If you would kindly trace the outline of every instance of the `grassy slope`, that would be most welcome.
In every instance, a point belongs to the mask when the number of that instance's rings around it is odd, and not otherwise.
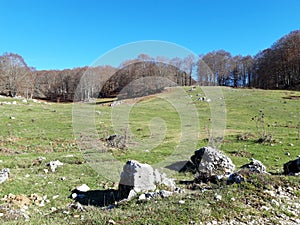
[[[266,196],[260,196],[261,187],[257,185],[230,186],[206,193],[194,192],[190,194],[179,195],[168,200],[161,200],[142,203],[135,201],[121,206],[111,211],[104,211],[98,208],[91,207],[85,212],[72,211],[66,206],[73,201],[67,198],[70,193],[69,189],[86,182],[93,189],[102,189],[113,186],[112,182],[106,180],[90,168],[77,148],[73,137],[72,124],[72,104],[48,104],[31,102],[25,103],[16,99],[18,105],[0,105],[0,160],[0,168],[11,167],[11,178],[0,186],[1,197],[9,193],[29,195],[35,193],[48,196],[49,202],[44,207],[30,206],[29,210],[32,224],[71,223],[102,224],[112,218],[115,222],[126,223],[156,224],[159,220],[163,224],[171,224],[227,219],[241,216],[242,214],[267,217],[273,217],[269,212],[261,211],[243,204],[244,199],[252,197],[258,201]],[[274,91],[222,88],[226,103],[227,119],[226,136],[221,148],[233,161],[239,167],[253,157],[263,162],[269,171],[280,172],[284,163],[300,154],[299,149],[298,130],[300,107],[299,100],[283,99],[291,95],[300,95],[300,92]],[[124,162],[128,159],[134,159],[152,164],[160,161],[166,156],[173,152],[178,144],[180,127],[179,116],[173,106],[161,98],[151,98],[135,104],[131,110],[129,123],[132,134],[133,147],[127,151],[123,152],[114,151],[115,156]],[[101,138],[113,133],[110,122],[111,118],[111,107],[97,105],[95,110],[102,113],[96,115],[96,124]],[[250,119],[258,114],[261,109],[264,113],[267,130],[277,141],[273,144],[256,144],[257,136],[256,123]],[[208,103],[195,101],[198,112],[201,130],[198,148],[207,144],[207,129],[210,115]],[[161,144],[157,146],[149,128],[151,118],[159,117],[163,119],[167,132],[165,137]],[[58,159],[64,163],[63,168],[58,168],[56,173],[44,174],[45,162]],[[248,141],[238,141],[235,136],[246,133],[254,134]],[[299,178],[276,178],[280,182],[299,183]],[[213,197],[215,192],[221,193],[224,199],[220,202],[214,202]],[[40,165],[34,165],[34,161],[39,156],[45,156],[46,160]],[[196,99],[196,94],[203,91],[199,88],[189,93]],[[16,224],[6,219],[0,217],[0,222]],[[1,97],[0,101],[13,101],[15,100]],[[53,213],[50,210],[51,206],[59,209]],[[233,196],[237,200],[233,203],[229,201]],[[178,204],[179,199],[186,202],[182,205]],[[56,200],[51,199],[55,195],[60,195]],[[150,149],[150,153],[144,151],[146,147]],[[133,144],[137,142],[142,143],[141,146]],[[185,179],[182,175],[176,175],[180,178]],[[60,177],[67,177],[63,182]],[[286,156],[286,152],[290,152],[290,156]],[[76,214],[82,215],[77,219]],[[16,119],[9,119],[12,115]],[[71,153],[75,157],[68,157]],[[69,214],[63,213],[68,210]]]

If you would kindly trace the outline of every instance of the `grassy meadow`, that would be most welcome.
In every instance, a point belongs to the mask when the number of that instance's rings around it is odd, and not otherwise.
[[[261,191],[272,186],[295,186],[295,195],[299,198],[299,177],[286,177],[281,175],[252,177],[253,182],[239,185],[212,185],[211,190],[205,192],[188,190],[184,193],[165,199],[160,199],[142,202],[135,200],[119,204],[110,210],[92,206],[84,206],[84,211],[73,209],[69,206],[73,201],[69,197],[73,188],[84,183],[94,190],[105,190],[116,186],[115,181],[107,180],[103,175],[96,172],[90,167],[84,155],[79,149],[73,134],[72,117],[73,103],[53,103],[28,101],[24,102],[20,99],[16,99],[0,97],[0,102],[16,102],[16,104],[0,104],[0,168],[10,168],[11,174],[8,180],[0,185],[0,198],[9,194],[29,196],[34,193],[45,198],[45,204],[41,206],[31,203],[27,210],[29,217],[28,221],[12,216],[5,215],[0,216],[0,223],[11,224],[198,224],[213,221],[229,221],[234,218],[241,222],[248,222],[248,216],[255,218],[270,218],[272,223],[278,223],[274,211],[260,210],[258,206],[270,204],[270,198]],[[155,164],[162,161],[173,153],[178,146],[186,151],[185,155],[192,154],[198,148],[208,145],[212,129],[210,117],[210,103],[197,100],[205,92],[199,87],[193,89],[186,87],[186,97],[196,109],[196,115],[182,108],[176,109],[172,103],[166,100],[168,95],[172,95],[172,91],[154,96],[125,101],[118,106],[110,107],[106,100],[99,99],[96,103],[91,103],[95,109],[95,124],[100,141],[117,132],[128,137],[128,149],[111,149],[110,154],[123,163],[132,158],[144,163]],[[211,99],[212,103],[218,101],[223,104],[226,126],[224,138],[219,147],[235,164],[238,168],[253,158],[260,160],[267,168],[268,173],[280,174],[283,170],[283,163],[296,158],[300,153],[300,92],[276,90],[236,89],[223,87],[222,89],[223,99]],[[45,173],[44,169],[49,169],[45,164],[52,160],[58,160],[64,163],[56,172]],[[115,111],[121,113],[124,106],[130,106],[128,121],[112,117]],[[173,174],[177,180],[192,180],[192,174]],[[293,218],[293,214],[275,205],[275,211]],[[269,140],[259,144],[262,133],[269,135]],[[184,127],[181,126],[182,116],[189,116]],[[193,128],[199,122],[200,134],[195,134]],[[222,201],[214,200],[215,193],[222,194]],[[3,198],[0,202],[3,206],[7,204]],[[113,121],[117,121],[117,128],[113,127]],[[38,157],[47,158],[40,163]],[[254,203],[252,205],[246,204],[246,200]],[[179,158],[178,162],[189,158]],[[189,136],[195,141],[189,142]],[[185,136],[181,135],[184,128]],[[18,208],[17,204],[10,207]],[[3,211],[0,205],[0,213]]]

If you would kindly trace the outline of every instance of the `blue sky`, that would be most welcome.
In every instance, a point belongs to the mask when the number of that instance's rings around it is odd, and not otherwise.
[[[224,49],[234,54],[255,55],[259,51],[271,46],[279,38],[293,30],[300,29],[300,0],[176,0],[169,1],[163,0],[142,1],[132,0],[117,0],[113,1],[89,0],[0,0],[0,54],[7,52],[14,52],[23,56],[28,65],[41,69],[58,69],[71,68],[89,65],[102,55],[121,45],[138,41],[149,40],[159,40],[174,43],[190,50],[196,54],[206,53],[213,50]]]

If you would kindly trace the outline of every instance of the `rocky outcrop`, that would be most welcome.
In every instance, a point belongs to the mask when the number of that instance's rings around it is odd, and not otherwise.
[[[204,182],[209,180],[214,177],[222,177],[227,176],[232,173],[235,169],[235,165],[232,163],[231,159],[218,150],[211,147],[204,147],[194,152],[194,154],[191,158],[191,162],[195,165],[196,171],[196,175],[195,180]]]

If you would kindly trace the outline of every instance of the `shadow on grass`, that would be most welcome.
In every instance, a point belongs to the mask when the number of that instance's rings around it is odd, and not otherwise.
[[[72,192],[77,194],[76,198],[74,199],[77,203],[78,202],[83,205],[89,205],[101,207],[110,205],[115,203],[116,202],[121,200],[122,199],[119,191],[118,190],[110,189],[108,190],[92,190],[85,192],[78,192],[80,191]]]

